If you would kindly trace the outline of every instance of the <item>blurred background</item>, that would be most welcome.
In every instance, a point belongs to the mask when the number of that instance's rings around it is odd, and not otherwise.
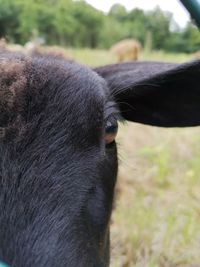
[[[182,129],[165,129],[130,123],[120,126],[120,131],[117,140],[119,147],[120,166],[114,211],[111,224],[111,267],[172,267],[200,265],[200,131],[199,127]],[[28,54],[51,54],[62,57],[73,59],[91,66],[96,66],[129,60],[152,60],[180,62],[200,58],[200,32],[192,22],[187,12],[178,0],[125,0],[121,1],[109,0],[91,0],[83,1],[61,0],[0,0],[0,48],[12,51],[18,51]]]
[[[99,1],[91,0],[84,1],[60,0],[0,0],[0,38],[5,38],[6,43],[13,49],[19,50],[23,48],[30,49],[37,46],[47,47],[45,46],[52,46],[51,51],[57,48],[57,52],[76,59],[90,65],[97,65],[115,62],[118,58],[115,53],[108,53],[113,45],[124,39],[133,39],[139,41],[141,48],[139,59],[149,59],[175,61],[182,61],[200,57],[200,35],[198,29],[191,22],[187,12],[178,0],[150,0],[146,1],[142,0],[124,0],[126,1],[104,0]]]

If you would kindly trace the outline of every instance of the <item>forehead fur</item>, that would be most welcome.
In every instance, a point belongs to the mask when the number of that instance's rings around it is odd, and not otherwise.
[[[1,127],[6,125],[13,120],[13,119],[20,111],[21,106],[20,104],[23,90],[25,89],[27,83],[27,79],[25,73],[25,67],[26,63],[20,60],[12,59],[0,58],[0,115],[0,125]]]
[[[26,84],[26,80],[24,72],[25,68],[25,62],[17,60],[2,59],[0,62],[0,75],[1,73],[0,80],[0,87],[1,91],[5,91],[7,90],[14,93],[17,91],[21,90],[25,85]]]
[[[5,127],[9,128],[14,126],[16,128],[25,129],[24,125],[37,120],[42,116],[45,121],[46,127],[50,127],[59,128],[63,130],[69,127],[76,132],[77,128],[84,133],[88,134],[98,128],[103,119],[103,113],[105,98],[107,94],[105,81],[89,68],[80,65],[71,61],[62,60],[50,57],[28,57],[5,54],[3,58],[0,54],[0,117],[1,137],[5,132]],[[47,126],[48,123],[55,121],[53,126]]]

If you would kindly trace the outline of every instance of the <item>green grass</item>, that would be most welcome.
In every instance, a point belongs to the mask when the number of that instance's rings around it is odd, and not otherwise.
[[[200,226],[199,222],[200,218],[200,141],[199,136],[200,132],[200,128],[182,129],[166,129],[140,125],[138,124],[129,124],[122,128],[119,136],[121,160],[116,208],[113,214],[113,224],[111,229],[112,247],[112,267],[149,267],[153,266],[164,267],[187,266],[191,264],[200,264]]]
[[[193,264],[200,264],[200,145],[200,127],[185,129],[169,129],[159,128],[130,123],[120,127],[120,132],[117,139],[119,146],[119,150],[120,166],[116,198],[116,207],[113,213],[111,227],[111,267],[181,267],[190,266]],[[72,49],[67,51],[72,57],[81,62],[93,66],[103,65],[116,62],[116,59],[108,51],[102,50],[76,50]],[[141,59],[174,62],[182,62],[193,59],[191,55],[181,54],[167,54],[161,51],[156,52],[142,54]]]
[[[194,56],[192,55],[181,53],[177,54],[173,53],[166,53],[163,51],[153,51],[155,52],[147,53],[143,53],[141,56],[141,60],[151,60],[162,61],[171,62],[175,62],[179,63],[184,62],[188,60],[192,60]]]
[[[76,60],[84,64],[86,64],[90,66],[95,66],[108,64],[115,63],[116,61],[114,57],[109,51],[104,50],[100,50],[82,49],[69,49],[68,51],[71,56]]]
[[[107,64],[116,63],[116,58],[107,50],[101,50],[81,49],[68,49],[67,51],[70,56],[76,60],[77,60],[82,63],[92,66],[98,66]],[[180,54],[166,53],[162,51],[154,51],[156,52],[146,53],[148,52],[143,52],[140,57],[140,60],[154,60],[158,61],[175,62],[182,62],[193,59],[193,55],[184,54]]]

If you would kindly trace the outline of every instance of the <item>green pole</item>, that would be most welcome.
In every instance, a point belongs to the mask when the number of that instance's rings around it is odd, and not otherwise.
[[[182,3],[186,8],[189,12],[191,16],[191,17],[196,23],[199,28],[200,28],[200,0],[180,0]]]
[[[0,261],[0,267],[10,267],[8,265]]]

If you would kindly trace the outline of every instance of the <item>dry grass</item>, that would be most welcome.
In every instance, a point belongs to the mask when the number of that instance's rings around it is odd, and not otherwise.
[[[172,267],[185,266],[188,264],[200,264],[200,228],[199,224],[200,216],[200,171],[200,128],[184,129],[166,129],[147,126],[136,124],[128,124],[121,129],[118,139],[121,163],[118,182],[118,192],[116,202],[116,208],[113,214],[111,231],[112,249],[112,267]]]

